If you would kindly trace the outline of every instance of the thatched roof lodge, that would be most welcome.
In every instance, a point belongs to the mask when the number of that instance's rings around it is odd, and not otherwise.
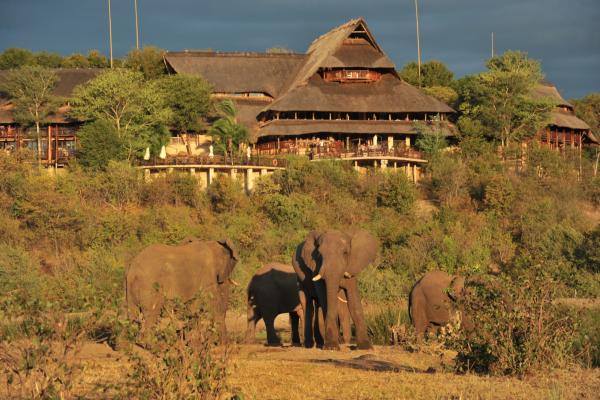
[[[65,104],[58,108],[57,112],[49,116],[44,126],[44,140],[41,141],[42,149],[41,153],[43,161],[50,165],[56,165],[64,163],[69,158],[74,156],[77,144],[75,132],[82,122],[69,118],[68,113],[69,107],[66,100],[71,97],[76,86],[87,82],[93,79],[101,73],[103,69],[58,68],[52,71],[57,75],[58,80],[52,94],[65,100]],[[14,106],[10,98],[6,97],[6,94],[0,91],[0,149],[10,150],[28,148],[35,154],[38,144],[15,119],[14,112]],[[0,85],[6,78],[8,71],[0,71]]]
[[[454,112],[450,107],[407,83],[400,78],[393,63],[377,43],[364,20],[360,17],[337,27],[314,40],[305,54],[291,53],[255,53],[183,52],[166,52],[165,61],[170,72],[202,76],[212,84],[215,97],[230,98],[236,100],[241,121],[249,127],[253,135],[255,153],[265,154],[298,153],[316,157],[328,155],[333,156],[371,150],[392,155],[417,155],[412,148],[416,132],[415,121],[436,126],[447,135],[453,134],[453,126],[447,122],[447,115]]]
[[[599,142],[592,132],[590,126],[575,115],[574,106],[563,98],[555,86],[548,82],[543,82],[534,89],[533,94],[534,97],[550,101],[554,106],[550,118],[549,124],[542,130],[536,134],[535,139],[541,144],[555,150],[562,150],[568,148],[579,149],[585,144],[598,144]]]

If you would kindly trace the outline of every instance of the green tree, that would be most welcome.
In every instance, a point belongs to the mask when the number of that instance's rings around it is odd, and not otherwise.
[[[90,50],[87,55],[87,59],[89,64],[89,67],[96,68],[106,68],[110,65],[107,59],[100,51],[96,50]]]
[[[415,204],[417,196],[415,186],[412,184],[404,173],[400,172],[401,173],[390,173],[385,176],[378,188],[377,195],[377,202],[378,206],[389,207],[401,214],[408,214],[413,208]]]
[[[436,98],[444,103],[451,105],[455,103],[458,98],[458,94],[452,87],[444,86],[432,86],[423,88],[423,91],[429,95]]]
[[[162,98],[156,88],[144,81],[142,73],[124,69],[114,69],[105,71],[92,80],[76,88],[71,104],[71,116],[84,121],[103,119],[110,121],[115,128],[119,138],[125,141],[127,148],[127,159],[131,160],[133,156],[163,137],[165,132],[164,124],[169,120],[171,112],[165,107]]]
[[[410,62],[406,64],[400,72],[400,76],[409,83],[416,86],[429,87],[440,86],[445,87],[449,87],[452,83],[454,76],[453,72],[443,63],[437,60],[432,60],[421,65],[421,79],[419,83],[418,64],[415,62]]]
[[[166,76],[157,81],[157,85],[163,97],[165,104],[171,111],[170,118],[168,121],[169,126],[177,132],[185,144],[188,154],[191,154],[191,149],[187,136],[187,132],[200,130],[202,126],[202,121],[208,113],[212,104],[210,99],[211,87],[204,79],[197,77],[177,74]]]
[[[457,85],[460,98],[459,109],[462,113],[461,119],[466,119],[479,122],[484,135],[498,140],[504,149],[513,143],[533,135],[547,123],[552,106],[549,101],[533,98],[531,92],[543,77],[540,62],[528,58],[526,53],[515,51],[508,51],[502,55],[493,58],[487,61],[487,71],[474,76],[465,77],[459,81]],[[475,125],[465,121],[463,125]]]
[[[111,160],[116,161],[121,161],[127,159],[127,146],[116,130],[115,126],[111,122],[104,119],[99,119],[86,124],[77,133],[80,146],[77,156],[78,161],[86,168],[94,170],[105,170]]]
[[[3,86],[3,91],[9,94],[15,107],[14,114],[17,121],[24,125],[35,125],[36,130],[38,162],[41,162],[41,141],[40,126],[46,121],[48,116],[56,110],[58,106],[58,99],[52,94],[59,79],[54,72],[39,66],[23,66],[18,69],[10,71]]]
[[[64,59],[61,65],[66,68],[90,68],[90,63],[87,57],[80,53],[74,53]]]
[[[0,69],[13,69],[18,68],[25,65],[32,65],[36,62],[33,54],[30,50],[26,49],[18,48],[7,48],[0,56]]]
[[[233,157],[234,149],[237,149],[241,143],[247,143],[249,135],[247,128],[237,122],[237,112],[234,101],[226,99],[216,105],[217,111],[222,117],[214,123],[209,132],[216,147],[224,153]]]
[[[575,99],[571,100],[575,108],[576,115],[587,123],[595,134],[600,135],[600,93],[596,92],[593,92],[579,99]]]
[[[432,158],[439,154],[441,150],[447,147],[448,144],[446,138],[446,134],[443,129],[444,127],[437,121],[425,122],[417,121],[412,124],[419,135],[415,144],[417,148],[425,153],[430,158]]]
[[[50,68],[58,68],[62,65],[63,58],[60,54],[56,53],[52,53],[44,51],[34,54],[34,60],[35,64],[43,67]]]
[[[128,54],[124,62],[124,67],[143,73],[145,79],[154,79],[162,76],[167,72],[163,58],[165,51],[155,47],[149,46],[142,49],[143,50],[134,49]]]

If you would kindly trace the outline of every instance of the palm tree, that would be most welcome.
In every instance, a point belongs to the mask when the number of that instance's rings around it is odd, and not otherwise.
[[[209,132],[216,149],[222,151],[226,156],[229,155],[233,161],[234,149],[239,149],[240,143],[247,143],[249,134],[247,128],[237,122],[237,112],[234,101],[226,99],[216,105],[217,112],[222,116],[214,123]]]

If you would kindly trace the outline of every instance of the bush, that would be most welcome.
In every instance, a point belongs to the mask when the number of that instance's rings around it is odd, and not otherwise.
[[[207,190],[207,196],[211,205],[213,210],[218,213],[232,212],[241,207],[248,201],[243,191],[243,189],[240,183],[220,174],[209,186]]]
[[[87,169],[96,170],[106,170],[110,161],[122,161],[127,159],[127,149],[125,141],[119,135],[114,125],[105,120],[101,119],[85,124],[77,133],[79,139],[80,147],[77,153],[77,159],[79,163]]]
[[[463,372],[470,371],[495,375],[513,375],[522,376],[529,373],[564,367],[569,364],[576,362],[574,337],[577,321],[570,315],[561,313],[559,308],[552,302],[556,291],[556,283],[541,276],[532,278],[523,277],[515,280],[503,279],[499,282],[495,282],[488,278],[468,281],[464,305],[467,314],[472,318],[475,328],[471,334],[465,334],[455,344],[458,354],[456,360],[456,370]]]
[[[414,343],[416,339],[410,321],[406,304],[400,304],[394,303],[393,305],[385,304],[375,307],[367,312],[365,317],[368,330],[368,334],[371,340],[374,344],[385,345],[405,345]]]
[[[404,173],[390,173],[385,176],[378,189],[377,196],[377,202],[378,206],[389,207],[401,214],[407,214],[413,209],[416,199],[416,191],[415,187],[408,179]]]

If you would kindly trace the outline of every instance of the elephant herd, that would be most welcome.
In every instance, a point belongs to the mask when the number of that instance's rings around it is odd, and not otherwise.
[[[368,349],[372,347],[369,339],[356,276],[376,260],[379,246],[377,239],[367,231],[358,229],[350,231],[327,230],[310,232],[294,253],[291,266],[279,263],[269,263],[260,268],[251,279],[247,291],[247,321],[246,342],[255,341],[255,325],[261,318],[265,322],[268,345],[281,345],[274,326],[275,317],[289,312],[293,345],[301,345],[299,325],[303,326],[304,346],[338,350],[340,341],[349,344],[351,337],[351,321],[354,322],[357,348]],[[225,317],[231,284],[236,284],[230,276],[240,257],[231,240],[211,241],[187,239],[175,246],[157,244],[149,246],[131,260],[125,277],[126,299],[129,318],[140,323],[143,332],[157,323],[165,300],[178,298],[184,301],[194,300],[199,291],[206,294],[222,339],[227,337]],[[446,324],[458,308],[456,304],[464,289],[464,278],[450,276],[440,270],[426,273],[414,286],[409,296],[409,314],[418,334],[423,335],[426,331]]]

